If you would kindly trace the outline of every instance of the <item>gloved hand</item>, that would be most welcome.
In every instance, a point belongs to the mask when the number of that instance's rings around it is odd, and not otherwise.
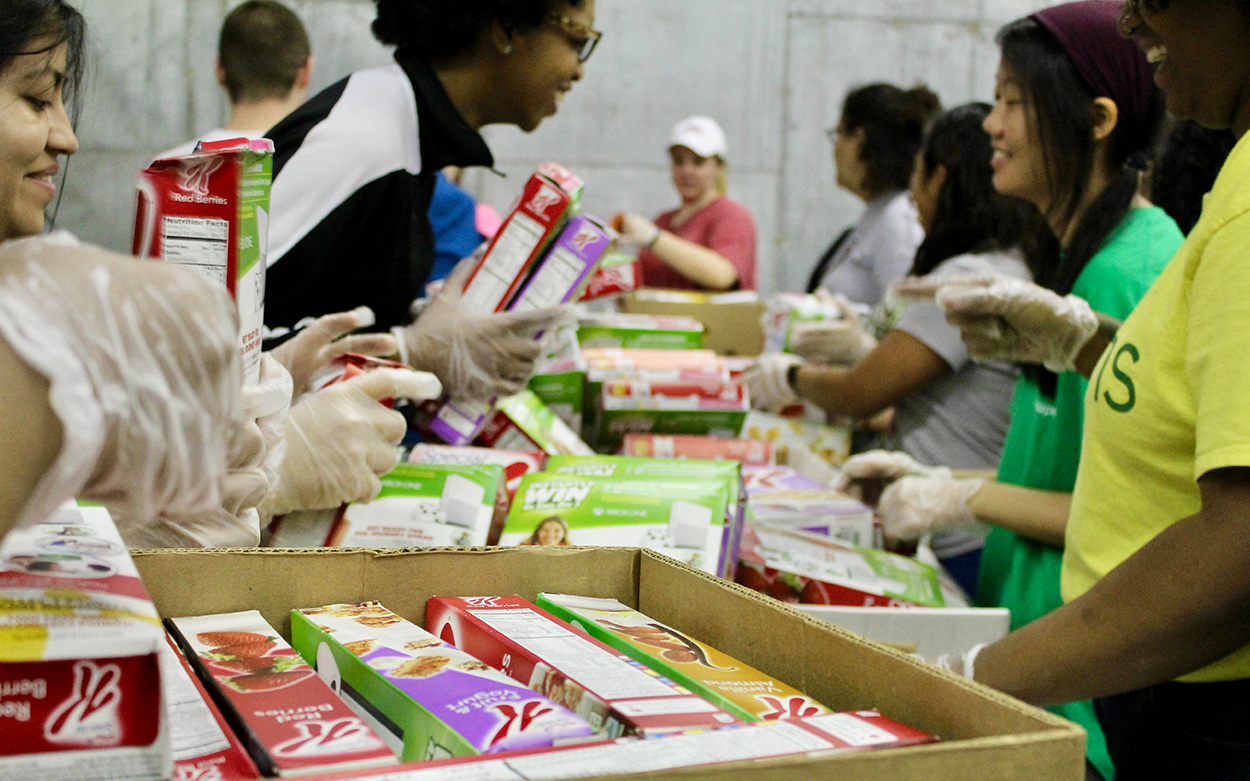
[[[466,401],[489,401],[495,397],[514,394],[523,389],[542,350],[537,335],[558,327],[569,315],[564,307],[522,312],[480,313],[467,311],[462,298],[463,287],[474,267],[472,259],[465,259],[455,268],[443,287],[412,325],[395,329],[396,337],[403,340],[408,364],[416,369],[432,373],[438,378],[448,396]]]
[[[934,477],[903,477],[889,485],[882,494],[877,509],[886,539],[897,541],[913,541],[927,533],[941,530],[961,523],[975,521],[975,515],[969,510],[967,502],[983,487],[984,480],[976,479],[958,479]]]
[[[975,680],[975,661],[981,650],[985,648],[987,644],[982,643],[975,646],[967,651],[960,654],[953,653],[943,654],[932,660],[925,660],[929,664],[970,680]]]
[[[270,518],[296,510],[336,508],[342,503],[371,500],[381,489],[379,476],[391,470],[399,460],[396,448],[407,429],[404,416],[382,405],[379,400],[389,398],[427,399],[439,397],[441,389],[437,379],[430,374],[401,369],[379,368],[303,397],[291,410],[286,437],[288,451],[277,481],[261,505],[261,516]]]
[[[790,351],[811,363],[830,365],[838,364],[847,365],[855,364],[877,346],[877,340],[863,328],[859,317],[847,298],[839,293],[828,297],[841,313],[841,318],[836,320],[800,321],[794,326],[791,336]]]
[[[164,513],[186,514],[210,512],[221,507],[221,482],[226,469],[228,448],[243,425],[237,314],[225,288],[174,264],[141,262],[96,248],[44,237],[6,243],[0,250],[0,334],[27,364],[50,380],[49,403],[64,427],[60,454],[17,519],[20,525],[48,516],[63,500],[76,496],[101,502],[140,525]]]
[[[377,321],[370,307],[362,306],[350,311],[324,315],[269,353],[291,373],[294,391],[293,397],[297,398],[309,390],[309,380],[322,367],[346,353],[353,353],[378,357],[393,356],[399,352],[395,335],[374,333],[352,334],[358,329],[373,326]]]
[[[744,377],[753,407],[763,410],[772,410],[797,402],[799,397],[789,383],[787,375],[791,366],[804,364],[800,358],[786,353],[769,353],[759,357],[754,368],[749,371]]]
[[[971,356],[979,360],[995,358],[1041,364],[1056,372],[1073,370],[1079,351],[1097,330],[1098,320],[1088,303],[1074,295],[1061,296],[1036,284],[1015,278],[980,275],[902,281],[894,289],[903,296],[916,295],[927,289],[933,289],[936,300],[945,310],[948,322],[958,327]]]
[[[906,476],[949,478],[952,472],[944,466],[931,467],[922,464],[904,452],[877,449],[851,456],[841,467],[836,488],[846,492],[873,507],[877,507],[882,493],[887,484]]]
[[[627,242],[642,247],[652,247],[660,231],[654,222],[635,214],[623,213],[617,215],[612,222],[612,227],[619,233],[621,238]]]

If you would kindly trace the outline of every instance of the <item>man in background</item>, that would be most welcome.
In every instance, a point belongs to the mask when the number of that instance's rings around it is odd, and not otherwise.
[[[161,153],[158,158],[192,153],[197,141],[209,141],[240,137],[259,138],[306,99],[312,63],[310,43],[305,26],[294,12],[274,0],[246,0],[226,16],[220,34],[216,67],[217,81],[229,94],[230,116],[226,126],[202,133],[194,139]]]

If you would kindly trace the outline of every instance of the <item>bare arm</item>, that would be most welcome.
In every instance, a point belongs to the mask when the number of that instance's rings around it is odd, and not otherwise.
[[[1071,493],[1038,490],[990,480],[968,502],[968,509],[982,520],[1033,540],[1058,548],[1062,548],[1071,504]]]
[[[1240,467],[1211,471],[1199,480],[1202,504],[1199,512],[1172,525],[1107,575],[1085,595],[986,648],[976,659],[976,680],[1037,705],[1078,700],[1128,691],[1167,681],[1219,659],[1250,641],[1250,493],[1250,468]]]
[[[0,394],[5,412],[0,415],[0,441],[5,443],[4,473],[0,477],[0,538],[7,531],[33,493],[44,473],[50,469],[61,449],[62,428],[49,403],[49,385],[47,380],[21,360],[4,340],[0,338]]]
[[[798,372],[795,384],[798,395],[815,403],[831,414],[857,418],[867,418],[889,407],[951,371],[950,367],[939,355],[911,334],[896,329],[889,332],[872,351],[852,367],[832,367],[805,365]]]
[[[1075,360],[1075,366],[1077,371],[1086,378],[1090,378],[1099,359],[1109,344],[1113,341],[1122,322],[1100,312],[1095,312],[1098,322],[1098,328],[1094,335],[1083,345]]]
[[[702,288],[713,290],[731,290],[738,281],[738,272],[730,261],[717,252],[684,239],[666,230],[660,230],[650,250],[658,257],[674,269]]]

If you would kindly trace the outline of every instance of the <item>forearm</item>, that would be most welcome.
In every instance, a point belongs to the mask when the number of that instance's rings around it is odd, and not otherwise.
[[[967,508],[980,519],[1028,538],[1058,548],[1062,548],[1071,502],[1071,493],[1039,490],[989,480],[969,501]]]
[[[49,403],[49,385],[47,380],[19,359],[4,340],[0,338],[0,398],[4,399],[5,412],[0,417],[0,442],[6,443],[5,473],[0,482],[0,538],[7,531],[33,493],[43,475],[53,466],[61,448],[62,428]]]
[[[1098,322],[1098,329],[1092,337],[1082,347],[1075,361],[1076,370],[1084,377],[1090,378],[1099,359],[1109,344],[1113,341],[1122,322],[1105,314],[1095,312]]]
[[[1082,597],[986,648],[977,659],[977,680],[1032,703],[1049,704],[1109,695],[1168,681],[1212,662],[1250,642],[1250,526],[1244,506],[1208,502],[1204,491],[1204,510],[1173,525],[1116,568]],[[1250,492],[1243,492],[1239,501],[1243,504]]]
[[[848,368],[814,365],[801,366],[795,375],[794,390],[800,397],[817,405],[830,415],[860,419],[868,418],[890,407],[890,402],[868,397],[852,378],[851,372]]]
[[[737,271],[731,262],[717,252],[685,240],[666,230],[660,230],[650,250],[667,264],[699,286],[710,290],[730,290],[738,280]]]

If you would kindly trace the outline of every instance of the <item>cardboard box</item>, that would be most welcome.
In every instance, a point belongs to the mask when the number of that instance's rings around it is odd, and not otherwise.
[[[227,286],[237,304],[240,317],[240,349],[243,360],[245,383],[259,383],[262,338],[273,143],[266,139],[249,140],[241,138],[201,144],[192,155],[156,160],[140,172],[132,252],[139,257],[153,257],[194,268],[209,278]]]
[[[291,776],[392,764],[396,758],[387,746],[290,647],[255,609],[235,612],[165,619],[169,631],[264,776]]]
[[[551,593],[543,593],[538,596],[538,604],[563,620],[574,624],[583,631],[675,681],[739,718],[749,722],[813,717],[832,713],[824,705],[785,682],[760,671],[700,640],[663,624],[617,600]]]
[[[584,545],[644,547],[663,553],[716,576],[722,572],[726,540],[733,532],[725,523],[731,497],[723,479],[716,477],[665,478],[661,477],[582,477],[542,473],[524,477],[500,538],[500,545]],[[544,538],[544,532],[559,531],[554,542]]]
[[[1020,779],[1078,781],[1084,777],[1084,732],[1072,723],[810,617],[792,608],[647,551],[613,548],[557,549],[529,547],[463,551],[274,550],[228,551],[210,550],[137,552],[133,556],[158,609],[163,615],[190,615],[257,608],[285,634],[291,608],[377,599],[413,623],[424,623],[427,599],[435,595],[517,594],[533,601],[539,591],[580,592],[617,599],[792,685],[837,711],[876,709],[894,719],[942,739],[942,743],[878,752],[780,758],[683,771],[682,778],[751,781],[761,778],[801,781],[832,776],[844,781],[877,781],[881,779],[1013,781]]]
[[[402,759],[406,761],[473,755],[556,745],[560,743],[588,739],[594,734],[590,725],[564,707],[519,684],[469,654],[442,641],[420,627],[397,616],[376,601],[311,608],[291,612],[292,643],[308,663],[316,666],[319,675],[378,717],[403,743]]]
[[[692,317],[702,323],[705,329],[704,346],[721,355],[759,355],[763,348],[764,335],[760,320],[766,307],[754,293],[746,292],[722,294],[697,293],[644,288],[622,298],[621,309],[625,313]]]
[[[688,317],[676,317],[604,313],[582,317],[579,322],[577,337],[582,347],[601,348],[694,349],[703,349],[703,327],[700,322]]]
[[[722,459],[740,462],[744,468],[750,466],[771,466],[775,463],[772,444],[768,442],[715,437],[684,435],[666,435],[627,433],[622,448],[622,453],[628,456],[662,458]]]
[[[162,692],[169,717],[171,749],[175,764],[175,777],[181,781],[188,779],[215,779],[219,781],[247,781],[260,775],[257,768],[182,653],[170,637],[161,650]]]
[[[0,545],[0,777],[15,779],[81,779],[95,781],[121,776],[138,781],[168,778],[173,771],[158,660],[164,637],[158,616],[107,510],[66,504],[44,522],[9,532]]]
[[[554,454],[594,455],[594,451],[571,429],[531,392],[527,390],[515,395],[497,400],[495,412],[482,428],[476,443],[485,447]]]
[[[747,523],[741,543],[736,581],[741,584],[787,602],[848,605],[866,607],[945,607],[945,601],[937,572],[933,567],[910,558],[878,550],[844,544],[816,535]]]
[[[631,661],[628,656],[598,641],[573,631],[569,626],[522,597],[435,597],[427,604],[427,630],[518,681],[573,709],[606,736],[654,737],[685,731],[714,729],[739,723],[736,718],[656,673]]]

